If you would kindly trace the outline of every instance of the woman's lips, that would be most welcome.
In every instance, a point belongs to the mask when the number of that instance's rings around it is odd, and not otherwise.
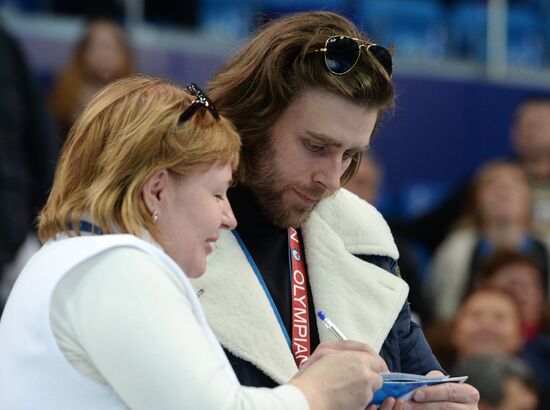
[[[214,243],[217,241],[218,237],[218,235],[215,235],[215,236],[208,238],[205,242],[205,249],[207,254],[209,254],[211,253],[213,249],[212,247],[212,243]]]

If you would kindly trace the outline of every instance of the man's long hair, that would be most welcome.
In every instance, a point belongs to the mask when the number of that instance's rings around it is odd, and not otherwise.
[[[253,164],[260,159],[273,125],[283,111],[305,89],[318,89],[336,94],[362,106],[379,110],[379,120],[386,109],[393,107],[394,99],[394,89],[390,78],[378,61],[363,48],[358,63],[350,72],[340,76],[330,73],[325,65],[323,52],[313,52],[323,48],[327,39],[336,35],[344,35],[372,42],[348,20],[337,14],[329,12],[308,12],[284,17],[266,24],[215,76],[210,84],[209,94],[221,113],[235,125],[243,141],[241,160],[237,177],[240,182],[244,183],[253,176],[254,169]],[[359,165],[360,157],[359,153],[354,156],[350,166],[342,176],[342,184],[351,178]]]

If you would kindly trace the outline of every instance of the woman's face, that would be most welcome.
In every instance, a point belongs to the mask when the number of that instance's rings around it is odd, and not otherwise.
[[[528,221],[531,208],[531,198],[530,189],[526,179],[520,170],[513,166],[507,165],[499,165],[490,170],[481,178],[477,192],[477,206],[482,222],[491,222]]]
[[[489,291],[482,291],[474,294],[468,299],[458,312],[452,335],[452,342],[457,350],[459,358],[465,358],[480,354],[498,353],[511,354],[518,352],[522,342],[521,329],[521,322],[518,311],[513,302],[507,295]]]
[[[532,266],[527,264],[517,263],[503,266],[487,281],[490,286],[503,289],[514,295],[519,302],[523,317],[525,323],[538,322],[544,303],[544,294],[540,271],[539,271]]]
[[[218,239],[218,229],[235,229],[236,221],[226,195],[227,190],[231,182],[232,175],[231,166],[227,165],[216,165],[204,171],[198,171],[184,177],[178,175],[170,171],[163,170],[161,185],[162,189],[157,193],[158,203],[154,208],[158,213],[157,225],[160,231],[163,241],[162,245],[167,254],[172,257],[189,277],[200,277],[206,269],[206,257],[212,250],[212,243]]]
[[[90,27],[89,40],[84,55],[85,64],[89,73],[94,79],[107,82],[116,79],[121,75],[128,57],[121,39],[122,33],[120,29],[112,23],[106,22],[98,22]]]

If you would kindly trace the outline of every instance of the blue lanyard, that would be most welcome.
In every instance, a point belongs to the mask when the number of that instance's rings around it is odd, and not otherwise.
[[[292,344],[289,335],[278,310],[263,278],[254,260],[250,254],[244,243],[240,237],[236,229],[231,231],[236,238],[255,274],[264,291],[264,292],[270,303],[273,311],[277,319],[282,331],[285,338],[290,349],[292,349]]]
[[[79,230],[82,232],[86,232],[94,234],[103,235],[103,232],[101,228],[86,221],[80,220],[79,223]],[[70,221],[67,226],[68,226],[68,230],[73,230],[72,224]]]

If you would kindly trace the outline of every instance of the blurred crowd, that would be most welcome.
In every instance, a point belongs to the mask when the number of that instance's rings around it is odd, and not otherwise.
[[[401,58],[427,63],[439,63],[444,60],[464,60],[484,64],[491,58],[487,43],[487,33],[491,18],[487,5],[501,5],[506,2],[492,2],[485,0],[310,0],[301,1],[277,0],[188,0],[181,2],[162,0],[135,2],[124,2],[117,0],[101,0],[91,3],[62,0],[3,0],[10,8],[26,13],[50,13],[89,17],[101,13],[116,16],[119,20],[128,19],[141,22],[187,28],[231,38],[246,36],[267,19],[285,13],[319,9],[336,11],[349,17],[380,43],[396,45],[397,55]],[[546,0],[507,0],[508,9],[504,11],[507,24],[506,36],[502,39],[506,42],[506,55],[500,56],[511,66],[530,71],[550,66],[550,31],[547,23],[550,16],[550,6]]]
[[[99,18],[90,20],[67,65],[59,74],[49,90],[39,89],[35,78],[16,39],[4,29],[0,27],[0,96],[0,190],[2,197],[1,206],[6,219],[0,230],[0,307],[4,303],[16,278],[26,261],[40,246],[35,233],[35,224],[38,211],[45,202],[53,176],[58,154],[74,120],[96,92],[113,80],[130,75],[133,71],[133,61],[128,41],[121,26],[112,19]]]
[[[523,102],[516,110],[509,136],[502,136],[503,145],[509,137],[516,153],[511,158],[496,158],[482,165],[472,180],[449,195],[449,200],[413,220],[389,220],[400,252],[400,272],[410,287],[410,300],[417,322],[424,327],[437,356],[447,370],[457,375],[468,374],[472,384],[480,390],[483,409],[546,409],[550,408],[550,231],[550,99],[536,98]],[[4,301],[22,265],[39,246],[34,233],[35,218],[46,197],[59,150],[77,115],[98,90],[113,80],[133,74],[134,63],[129,42],[121,26],[114,20],[100,18],[89,21],[82,37],[76,44],[71,59],[44,95],[35,85],[35,80],[15,39],[0,28],[0,188],[4,221],[0,229],[0,303]],[[345,187],[372,204],[378,204],[385,166],[372,153],[365,153],[358,173]],[[52,2],[61,10],[85,14],[87,10],[74,10],[76,2]],[[105,2],[107,9],[117,2]],[[150,16],[164,12],[152,10]],[[164,7],[161,1],[155,7]]]
[[[445,368],[455,372],[472,375],[472,384],[479,389],[486,409],[550,409],[550,294],[549,277],[550,255],[550,99],[537,98],[523,102],[517,109],[510,134],[516,153],[512,158],[496,158],[482,165],[471,181],[450,195],[453,206],[443,203],[441,207],[410,221],[390,221],[400,253],[400,271],[411,287],[409,299],[417,320],[424,328],[434,352]],[[383,167],[372,154],[365,153],[359,172],[346,187],[367,201],[376,204],[383,176]],[[520,393],[521,401],[517,402],[508,398]],[[430,254],[427,262],[420,256]]]

